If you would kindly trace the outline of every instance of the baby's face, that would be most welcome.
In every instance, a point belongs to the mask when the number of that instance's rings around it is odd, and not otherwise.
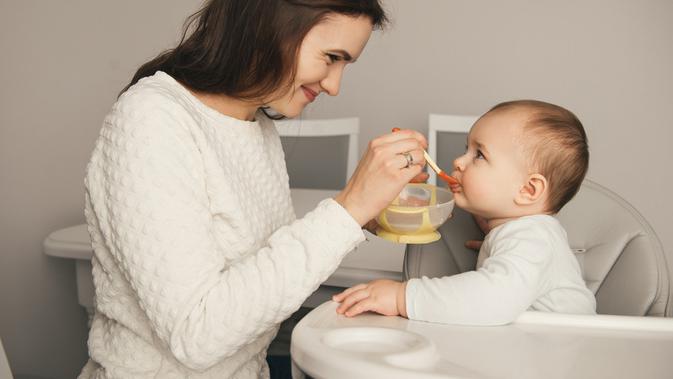
[[[451,186],[457,206],[475,214],[489,219],[515,217],[517,209],[514,199],[528,177],[528,165],[524,156],[522,139],[524,126],[528,115],[524,110],[513,109],[488,113],[477,121],[469,132],[466,153],[453,161],[454,169],[452,175],[460,181],[459,185]]]

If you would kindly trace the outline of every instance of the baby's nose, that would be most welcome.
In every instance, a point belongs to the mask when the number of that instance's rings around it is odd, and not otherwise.
[[[454,170],[459,171],[463,171],[464,169],[464,164],[462,159],[460,159],[464,156],[459,156],[453,160],[453,166]]]

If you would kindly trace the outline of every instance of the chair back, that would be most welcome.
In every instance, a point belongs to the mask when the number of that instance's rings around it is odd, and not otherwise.
[[[359,118],[340,118],[336,119],[306,120],[302,119],[287,119],[274,122],[280,135],[285,155],[286,164],[290,180],[290,188],[342,189],[355,170],[358,163],[358,150]]]
[[[464,153],[468,133],[470,129],[479,117],[475,116],[443,115],[445,114],[430,114],[428,122],[428,153],[443,171],[452,172],[452,163],[455,158]],[[437,185],[436,175],[433,170],[428,170],[429,176],[428,183]],[[438,146],[443,147],[438,150]]]

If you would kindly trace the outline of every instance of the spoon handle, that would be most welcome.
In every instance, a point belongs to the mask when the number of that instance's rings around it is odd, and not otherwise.
[[[429,155],[424,149],[423,151],[424,157],[426,161],[427,164],[438,174],[442,173],[443,172],[432,159]]]

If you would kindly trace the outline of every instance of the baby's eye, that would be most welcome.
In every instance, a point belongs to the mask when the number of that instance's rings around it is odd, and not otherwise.
[[[485,158],[482,152],[478,149],[475,156],[475,159],[483,159]]]

